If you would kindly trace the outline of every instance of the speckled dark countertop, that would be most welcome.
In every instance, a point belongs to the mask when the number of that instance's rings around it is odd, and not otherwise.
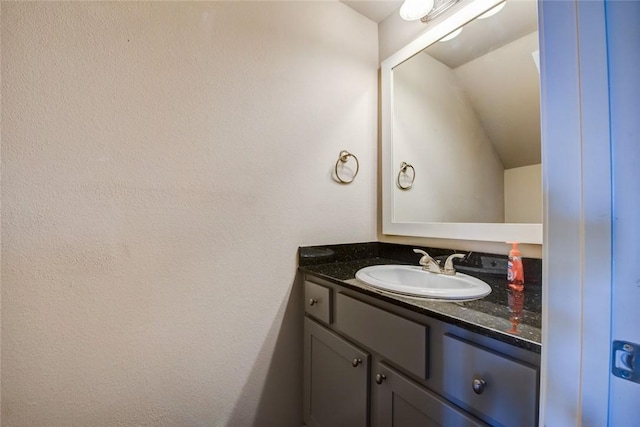
[[[444,302],[389,293],[369,286],[355,278],[355,273],[360,269],[371,265],[390,264],[405,264],[416,265],[419,258],[412,250],[417,246],[411,246],[377,242],[355,244],[305,247],[299,249],[299,269],[307,274],[315,276],[411,310],[504,342],[539,353],[541,349],[541,279],[542,265],[539,259],[523,258],[525,276],[524,307],[516,333],[512,332],[506,275],[506,256],[481,253],[473,253],[461,263],[455,262],[456,270],[474,276],[488,283],[492,289],[491,294],[479,300],[463,302]],[[419,247],[428,252],[433,258],[443,257],[458,251]]]

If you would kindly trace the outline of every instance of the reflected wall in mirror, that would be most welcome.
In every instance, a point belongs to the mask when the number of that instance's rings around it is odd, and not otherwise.
[[[411,45],[383,63],[383,170],[391,171],[392,176],[383,178],[388,196],[382,201],[392,206],[383,207],[390,218],[382,224],[412,224],[414,230],[418,224],[430,224],[430,233],[399,233],[396,226],[389,234],[407,234],[431,237],[470,238],[457,235],[433,235],[434,224],[448,224],[451,229],[462,230],[455,223],[470,225],[511,223],[510,229],[517,230],[517,223],[527,224],[537,235],[499,234],[483,239],[498,241],[513,235],[515,241],[541,244],[542,200],[539,59],[537,21],[537,8],[535,0],[509,0],[500,4],[498,13],[483,18],[483,14],[497,3],[477,1],[472,3],[484,3],[484,9],[458,23],[442,24],[436,29],[441,34],[422,37],[424,46]],[[415,181],[410,189],[404,191],[401,184],[412,177],[403,175],[400,169],[403,161],[415,167]],[[385,110],[385,89],[390,102]]]

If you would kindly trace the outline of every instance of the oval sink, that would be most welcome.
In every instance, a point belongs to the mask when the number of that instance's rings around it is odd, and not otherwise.
[[[406,295],[437,299],[466,300],[479,299],[491,293],[491,287],[480,279],[461,273],[451,276],[424,271],[420,266],[392,265],[379,265],[364,268],[357,271],[356,278],[369,285],[387,291]]]

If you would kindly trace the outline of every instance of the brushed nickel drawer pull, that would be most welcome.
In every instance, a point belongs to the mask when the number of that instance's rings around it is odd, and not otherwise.
[[[486,381],[480,378],[474,378],[472,382],[472,386],[474,393],[478,394],[479,395],[483,393],[486,386]]]

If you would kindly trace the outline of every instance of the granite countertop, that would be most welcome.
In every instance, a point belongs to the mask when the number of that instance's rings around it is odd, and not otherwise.
[[[514,332],[510,317],[508,289],[506,275],[498,275],[493,271],[483,274],[481,269],[470,268],[465,273],[476,277],[488,283],[492,289],[492,293],[481,299],[463,302],[445,302],[429,299],[401,295],[379,290],[355,279],[355,273],[360,269],[371,265],[394,264],[416,265],[417,256],[411,250],[416,246],[411,246],[373,242],[369,243],[299,248],[299,267],[304,273],[321,278],[373,297],[504,342],[539,353],[541,349],[541,261],[534,259],[530,260],[524,259],[525,273],[524,308],[517,328]],[[454,251],[433,248],[422,248],[434,257],[448,255]],[[486,256],[507,258],[500,255],[486,254],[475,254]]]

